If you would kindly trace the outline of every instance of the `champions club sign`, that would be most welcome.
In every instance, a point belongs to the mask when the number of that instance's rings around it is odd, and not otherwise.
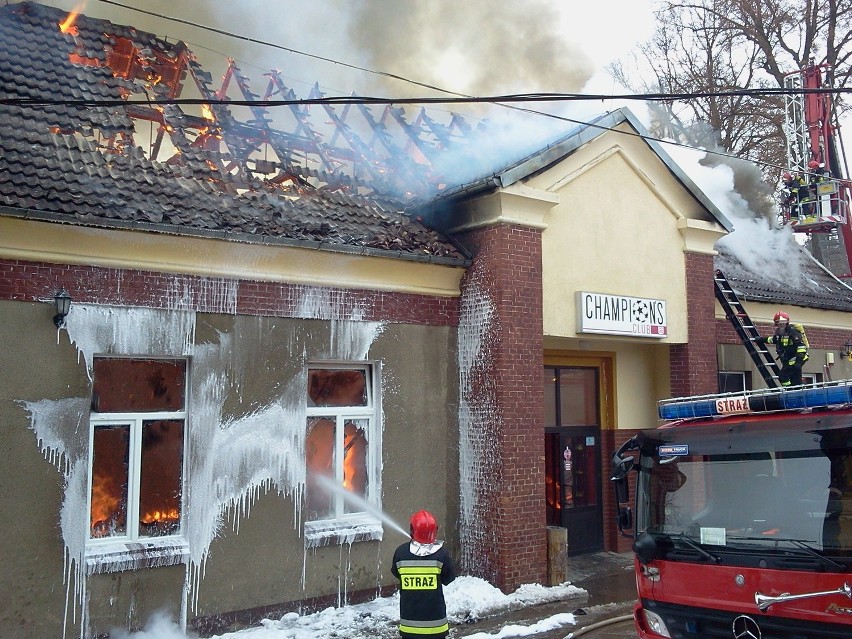
[[[664,300],[641,298],[586,292],[577,292],[578,332],[615,335],[660,338],[667,338],[667,325],[666,304]]]

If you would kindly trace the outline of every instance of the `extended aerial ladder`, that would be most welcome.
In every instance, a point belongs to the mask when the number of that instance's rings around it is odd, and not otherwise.
[[[779,378],[779,370],[774,358],[765,345],[756,341],[760,334],[745,310],[738,297],[721,270],[716,270],[714,275],[715,295],[742,342],[768,387],[773,388],[780,387]]]
[[[830,87],[824,86],[823,71],[827,70],[826,65],[817,65],[812,62],[808,66],[784,77],[786,121],[787,164],[795,183],[800,185],[796,192],[797,198],[788,198],[783,207],[783,221],[790,224],[794,232],[805,233],[810,237],[810,249],[815,258],[839,278],[849,282],[852,278],[852,229],[850,225],[852,184],[848,181],[842,144],[834,124],[836,118],[831,91],[819,91]]]

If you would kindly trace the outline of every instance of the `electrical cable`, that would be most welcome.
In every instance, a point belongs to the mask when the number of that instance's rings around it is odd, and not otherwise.
[[[387,72],[367,68],[318,55],[309,53],[281,45],[242,35],[179,18],[142,9],[112,0],[98,0],[101,2],[166,20],[190,26],[254,44],[270,47],[348,68],[389,78],[398,80],[441,92],[462,97],[470,97],[463,94]]]
[[[601,100],[675,101],[709,97],[780,96],[796,94],[821,93],[840,94],[852,92],[851,88],[791,89],[782,88],[742,89],[715,92],[623,94],[618,95],[538,93],[488,97],[477,97],[418,81],[395,74],[368,68],[313,54],[179,18],[138,8],[113,0],[98,0],[104,3],[237,39],[281,50],[360,71],[394,79],[455,96],[455,98],[418,98],[404,99],[398,98],[340,97],[322,98],[315,100],[289,100],[256,102],[250,101],[227,101],[232,105],[265,107],[322,104],[371,104],[375,105],[404,104],[442,104],[487,103],[532,114],[582,125],[595,126],[589,123],[533,109],[518,107],[513,102]],[[640,138],[704,152],[715,156],[742,159],[733,154],[701,148],[678,142],[636,134]],[[754,160],[756,164],[778,170],[789,170],[791,168]],[[195,102],[171,101],[157,101],[150,104],[195,104]],[[125,106],[125,102],[117,104],[99,104],[96,106]],[[205,102],[200,104],[216,104],[219,102]],[[62,102],[63,105],[74,106],[68,102]],[[0,100],[0,104],[6,104],[5,100]],[[27,106],[21,103],[17,106]]]
[[[699,151],[716,156],[742,160],[736,155],[636,133],[620,131],[555,114],[517,106],[513,103],[581,101],[595,100],[604,101],[622,100],[627,101],[676,101],[712,97],[751,97],[817,94],[838,94],[852,93],[852,88],[845,87],[812,89],[798,88],[770,88],[684,93],[607,94],[555,93],[535,93],[477,97],[461,93],[387,72],[379,71],[306,52],[179,18],[138,8],[113,0],[98,0],[103,3],[260,45],[278,49],[357,70],[398,80],[444,93],[456,97],[442,97],[388,98],[364,96],[340,96],[287,100],[227,100],[169,99],[140,101],[135,103],[154,107],[162,105],[204,105],[217,104],[269,108],[279,106],[342,105],[445,104],[491,104],[553,119],[634,136],[642,139]],[[63,106],[83,108],[98,107],[124,107],[135,102],[124,100],[74,100],[31,98],[0,98],[0,105],[24,107]],[[781,171],[790,168],[756,160],[748,161]]]

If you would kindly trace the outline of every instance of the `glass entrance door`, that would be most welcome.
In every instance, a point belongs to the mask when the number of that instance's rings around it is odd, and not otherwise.
[[[547,524],[567,528],[569,555],[600,550],[603,546],[600,446],[600,426],[598,422],[598,404],[597,369],[588,368],[545,367],[546,430],[545,434],[546,490]]]

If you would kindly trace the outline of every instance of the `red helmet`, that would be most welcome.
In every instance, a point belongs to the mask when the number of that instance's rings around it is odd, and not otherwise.
[[[790,172],[784,172],[782,175],[782,179],[785,181],[789,181],[792,180],[792,176]]]
[[[812,160],[807,164],[810,169],[814,169],[819,168],[820,165],[818,161]]]
[[[414,541],[423,544],[430,544],[435,542],[437,534],[437,523],[433,515],[429,512],[425,510],[420,510],[411,516],[410,521],[410,526],[411,536]]]
[[[774,315],[774,321],[776,325],[782,322],[789,323],[790,319],[788,314],[782,311],[780,311]]]

